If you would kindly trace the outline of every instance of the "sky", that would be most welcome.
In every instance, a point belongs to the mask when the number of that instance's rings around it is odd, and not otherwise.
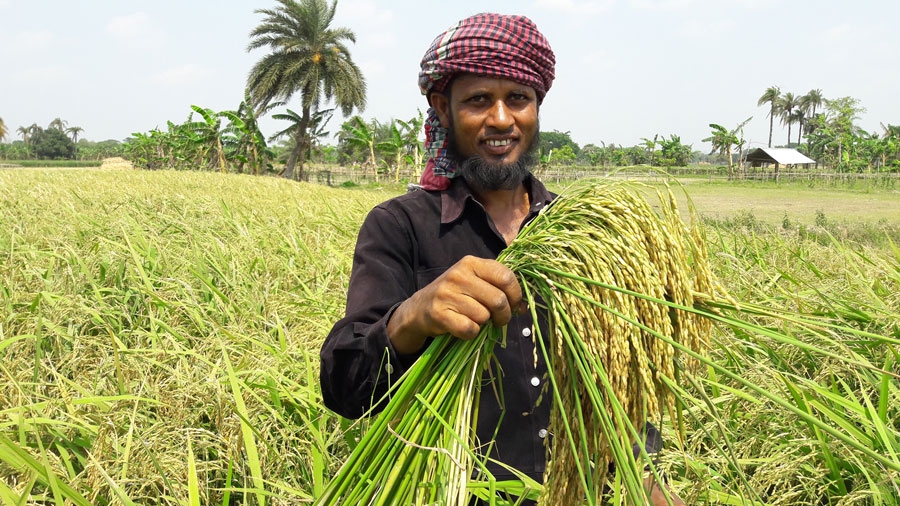
[[[419,61],[434,37],[461,18],[487,10],[531,17],[548,39],[557,57],[556,79],[541,108],[541,130],[568,131],[577,143],[635,145],[644,137],[675,134],[698,150],[708,150],[709,122],[731,127],[752,116],[744,134],[753,146],[765,146],[769,133],[768,108],[755,105],[767,87],[775,85],[798,96],[818,87],[827,99],[852,95],[866,109],[858,124],[867,131],[881,132],[879,123],[900,124],[900,36],[895,24],[900,17],[900,1],[884,0],[550,0],[425,2],[406,0],[339,0],[334,25],[352,29],[358,37],[350,52],[367,79],[367,105],[362,117],[409,119],[428,107],[416,84]],[[188,118],[192,104],[217,110],[235,109],[242,99],[248,71],[266,50],[246,51],[250,32],[263,18],[254,10],[276,6],[273,0],[172,1],[90,0],[0,0],[0,114],[15,139],[17,127],[34,123],[45,126],[57,116],[84,129],[81,137],[92,140],[117,139]],[[267,117],[260,125],[268,135],[280,130],[278,121]],[[776,122],[774,143],[785,143],[787,131]],[[326,130],[338,131],[343,118],[337,113]],[[299,110],[299,97],[288,105]]]

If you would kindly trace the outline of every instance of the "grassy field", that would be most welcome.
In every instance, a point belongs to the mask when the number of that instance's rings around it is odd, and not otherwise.
[[[120,169],[64,170],[12,169],[0,173],[0,504],[19,504],[31,495],[33,503],[112,504],[295,504],[317,496],[364,428],[329,414],[320,403],[317,383],[318,345],[341,313],[356,231],[370,207],[401,192],[397,187],[335,188],[248,176],[163,171],[146,172]],[[700,212],[708,216],[706,232],[716,273],[737,298],[851,323],[858,330],[900,339],[900,254],[887,239],[900,227],[897,193],[694,184],[688,189]],[[898,504],[900,472],[859,453],[794,416],[736,386],[708,392],[716,412],[729,414],[720,427],[698,416],[682,444],[668,431],[669,450],[662,456],[673,485],[691,504],[740,504],[741,479],[767,504]],[[895,372],[899,347],[853,335],[827,334],[836,356],[824,360],[800,348],[766,340],[751,341],[722,331],[712,355],[732,370],[783,394],[832,426],[869,443],[874,452],[900,465],[900,388],[894,375],[850,368],[839,357],[847,355]],[[715,446],[717,429],[725,435],[742,473],[736,473]],[[855,241],[844,244],[830,240],[833,235]]]
[[[820,211],[826,219],[836,224],[900,225],[900,189],[882,188],[871,186],[812,187],[797,183],[710,182],[685,178],[680,180],[689,190],[690,196],[700,214],[706,217],[717,219],[732,218],[741,214],[751,214],[759,220],[769,224],[781,224],[785,216],[794,223],[815,224]],[[566,184],[552,184],[548,186],[558,192],[565,188]]]
[[[859,223],[876,224],[880,222],[900,224],[900,190],[833,188],[812,188],[799,184],[739,184],[717,183],[710,184],[696,183],[689,186],[690,194],[698,209],[705,215],[716,218],[724,218],[733,216],[742,211],[751,213],[769,223],[781,223],[785,215],[789,220],[809,225],[816,222],[817,212],[821,211],[828,220],[839,223]]]

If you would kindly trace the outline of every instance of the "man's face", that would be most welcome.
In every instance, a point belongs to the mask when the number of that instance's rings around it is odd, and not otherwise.
[[[509,80],[465,74],[455,78],[451,85],[449,96],[437,94],[432,96],[432,103],[443,126],[450,130],[452,152],[468,181],[473,170],[479,171],[483,189],[510,189],[520,183],[533,161],[535,143],[538,133],[538,110],[536,93],[532,88]],[[506,175],[498,179],[496,174],[489,174],[494,171],[513,171],[512,180]]]

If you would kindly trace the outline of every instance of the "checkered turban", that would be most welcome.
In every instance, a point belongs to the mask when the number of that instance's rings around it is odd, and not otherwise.
[[[422,60],[418,83],[423,94],[443,91],[454,76],[459,73],[470,73],[483,76],[508,79],[533,88],[540,104],[554,79],[555,56],[546,39],[528,17],[483,13],[462,20],[436,38]],[[428,117],[425,122],[427,165],[420,182],[425,189],[446,189],[455,173],[452,162],[447,156],[448,139],[446,129],[441,125],[434,108],[429,108]]]

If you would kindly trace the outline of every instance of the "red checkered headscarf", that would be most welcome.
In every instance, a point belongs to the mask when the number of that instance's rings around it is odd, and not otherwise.
[[[423,58],[419,75],[419,85],[423,94],[442,91],[457,73],[471,73],[483,76],[508,79],[533,88],[540,104],[554,79],[555,56],[546,39],[528,17],[483,13],[462,20],[435,39]],[[425,123],[427,162],[420,184],[426,189],[440,190],[448,187],[455,174],[452,162],[447,156],[447,130],[441,126],[434,108],[429,108],[428,117]]]

